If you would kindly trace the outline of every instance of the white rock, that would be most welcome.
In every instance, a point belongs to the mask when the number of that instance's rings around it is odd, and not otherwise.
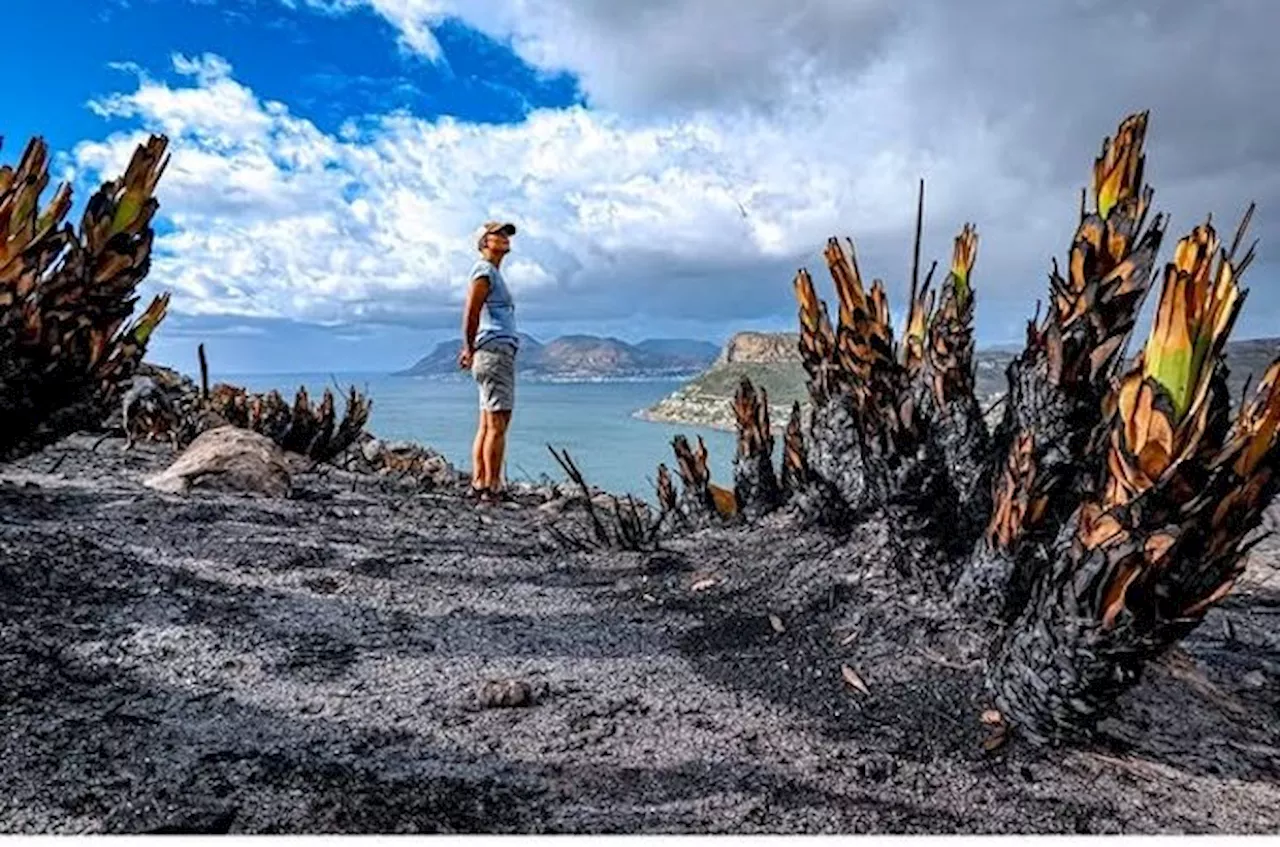
[[[274,497],[287,497],[291,489],[291,477],[285,457],[280,448],[268,438],[248,430],[225,426],[204,432],[191,443],[168,469],[145,480],[144,484],[157,490],[172,493],[185,493],[195,486],[224,490],[259,493]]]
[[[375,462],[379,454],[385,449],[383,442],[376,438],[371,438],[363,443],[360,448],[363,456],[365,460],[371,463]]]

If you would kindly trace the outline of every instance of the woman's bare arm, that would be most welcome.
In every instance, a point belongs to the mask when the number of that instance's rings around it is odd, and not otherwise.
[[[475,338],[483,305],[489,293],[490,283],[488,276],[481,276],[473,280],[469,290],[463,314],[463,344],[459,356],[459,365],[463,368],[469,368],[475,347]]]

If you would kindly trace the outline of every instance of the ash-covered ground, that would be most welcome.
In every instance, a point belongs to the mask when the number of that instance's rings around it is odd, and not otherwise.
[[[1256,549],[1247,583],[1186,644],[1148,672],[1094,748],[1040,752],[1016,741],[984,750],[982,644],[941,607],[878,576],[887,528],[867,523],[842,540],[795,528],[779,515],[750,530],[710,531],[666,543],[660,553],[559,553],[548,543],[547,523],[577,520],[546,492],[527,488],[516,503],[478,510],[456,489],[420,492],[389,480],[331,470],[299,475],[292,500],[222,494],[161,495],[140,483],[172,458],[158,445],[123,454],[120,441],[78,436],[0,470],[0,828],[7,832],[136,832],[156,829],[257,832],[1274,832],[1280,829],[1280,586],[1271,586],[1274,540]],[[483,708],[476,693],[491,678],[527,682],[534,702],[521,708]]]

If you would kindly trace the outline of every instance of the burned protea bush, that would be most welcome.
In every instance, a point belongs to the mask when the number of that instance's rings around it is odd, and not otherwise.
[[[284,449],[320,461],[331,461],[354,445],[363,432],[372,408],[372,401],[353,386],[348,389],[343,417],[339,420],[336,415],[336,403],[332,392],[328,388],[323,392],[320,403],[313,404],[305,387],[299,387],[292,406],[275,390],[262,394],[250,393],[242,387],[221,383],[214,386],[199,413],[208,412],[212,415],[199,415],[204,427],[224,423],[255,431],[270,438]]]
[[[1254,253],[1239,251],[1249,214],[1227,250],[1207,222],[1180,241],[1166,270],[1151,335],[1130,369],[1122,371],[1133,326],[1151,285],[1165,224],[1159,215],[1147,221],[1154,193],[1144,181],[1146,113],[1127,117],[1094,162],[1092,203],[1082,209],[1065,276],[1054,267],[1047,315],[1028,327],[1026,347],[1009,368],[1007,404],[987,455],[992,487],[986,527],[962,568],[954,594],[960,608],[973,617],[1002,622],[987,679],[1003,719],[1035,742],[1085,739],[1147,664],[1197,625],[1207,610],[1227,593],[1242,566],[1245,543],[1277,489],[1280,466],[1280,359],[1271,366],[1254,396],[1231,422],[1223,349],[1244,298],[1238,280]]]
[[[45,206],[40,199],[49,182],[47,144],[38,138],[29,143],[16,168],[0,166],[0,458],[13,458],[41,448],[77,430],[94,427],[104,420],[143,357],[149,338],[166,313],[168,295],[157,296],[136,320],[129,322],[137,301],[136,289],[148,273],[154,233],[151,224],[159,205],[153,195],[166,164],[167,138],[155,135],[136,149],[123,177],[104,183],[86,204],[78,232],[64,220],[73,205],[70,186],[63,184]]]
[[[1086,737],[1118,693],[1137,679],[1144,664],[1194,628],[1212,605],[1226,594],[1242,570],[1245,543],[1280,484],[1280,358],[1270,366],[1253,396],[1231,422],[1223,350],[1245,295],[1237,281],[1254,253],[1237,258],[1240,234],[1230,250],[1223,250],[1212,226],[1204,224],[1180,241],[1165,274],[1153,328],[1134,365],[1103,399],[1103,462],[1077,455],[1078,472],[1092,475],[1088,493],[1059,532],[1048,554],[1035,561],[1032,598],[1003,638],[990,674],[993,692],[1004,715],[1037,741]]]
[[[884,285],[879,279],[865,286],[852,241],[847,250],[834,238],[828,241],[824,254],[840,305],[834,329],[825,303],[818,297],[810,274],[801,268],[794,283],[800,318],[799,350],[807,373],[812,410],[805,428],[793,417],[784,469],[793,506],[821,524],[849,527],[862,514],[880,514],[913,539],[911,554],[894,558],[914,571],[913,557],[931,558],[957,544],[957,500],[982,489],[986,472],[983,466],[988,435],[973,388],[971,272],[976,255],[976,232],[967,227],[957,241],[956,256],[937,309],[930,276],[921,282],[918,259],[920,221],[917,217],[917,259],[912,270],[911,310],[901,344],[895,341]]]
[[[744,377],[736,394],[734,404],[738,436],[734,467],[734,495],[738,510],[748,521],[773,511],[781,504],[782,494],[772,458],[774,439],[770,424],[767,391],[762,388],[758,392],[750,380]]]
[[[920,280],[920,203],[908,312],[900,340],[894,338],[882,283],[865,287],[853,248],[830,239],[824,252],[840,305],[835,327],[806,270],[796,276],[802,355],[812,407],[807,417],[796,404],[785,432],[779,487],[785,506],[800,519],[853,534],[871,518],[883,529],[853,542],[893,547],[863,560],[898,562],[876,578],[909,580],[937,605],[950,600],[958,624],[988,638],[987,682],[1002,724],[1036,743],[1085,740],[1146,665],[1197,626],[1208,610],[1231,590],[1265,509],[1280,488],[1280,356],[1232,419],[1224,348],[1245,297],[1239,281],[1255,252],[1241,249],[1252,206],[1228,247],[1207,222],[1181,240],[1165,268],[1154,323],[1142,349],[1127,363],[1126,354],[1139,312],[1155,278],[1165,219],[1151,214],[1153,190],[1144,183],[1147,114],[1127,117],[1096,159],[1065,269],[1052,269],[1047,313],[1028,324],[1026,346],[1008,367],[1005,407],[995,431],[988,431],[975,390],[973,347],[977,230],[966,224],[956,239],[950,272],[935,295],[932,269]],[[687,499],[709,512],[713,501],[705,480],[682,466]],[[739,440],[758,454],[754,422],[739,394]]]
[[[696,452],[690,445],[685,435],[676,435],[672,442],[682,489],[677,494],[665,464],[659,467],[657,484],[659,504],[665,511],[678,515],[678,526],[688,529],[734,523],[739,517],[739,508],[734,492],[711,483],[707,449],[702,438],[698,436]]]
[[[989,521],[957,588],[959,599],[981,613],[1014,616],[1027,598],[1036,550],[1052,542],[1091,480],[1089,466],[1081,461],[1102,420],[1102,404],[1120,365],[1137,316],[1151,283],[1155,258],[1163,236],[1163,218],[1146,223],[1154,191],[1143,183],[1146,112],[1128,117],[1094,162],[1093,210],[1082,208],[1065,279],[1054,262],[1048,310],[1043,322],[1028,324],[1026,348],[1010,366],[1007,403],[994,439],[997,482]]]
[[[977,254],[978,236],[974,226],[966,224],[955,240],[951,269],[942,286],[937,310],[932,309],[932,294],[922,309],[913,305],[908,341],[913,343],[918,335],[922,349],[917,363],[907,363],[921,417],[928,422],[930,441],[936,445],[936,452],[945,462],[951,488],[958,504],[954,513],[959,537],[967,540],[975,537],[989,508],[991,479],[989,435],[981,405],[975,393],[973,319],[976,298],[970,281]],[[927,281],[918,298],[930,287]]]

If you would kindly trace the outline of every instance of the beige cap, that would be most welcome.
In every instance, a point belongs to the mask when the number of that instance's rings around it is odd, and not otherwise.
[[[483,249],[486,237],[491,234],[501,233],[509,237],[515,235],[517,231],[516,226],[512,223],[508,222],[488,221],[482,226],[477,239],[477,245],[479,249]]]

